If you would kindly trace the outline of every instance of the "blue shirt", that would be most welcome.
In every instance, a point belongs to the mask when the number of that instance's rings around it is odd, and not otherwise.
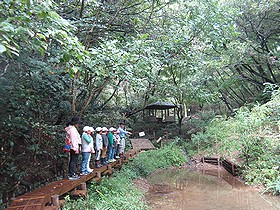
[[[120,126],[118,129],[119,133],[120,131],[119,135],[121,139],[126,137],[124,136],[129,133],[122,128]]]

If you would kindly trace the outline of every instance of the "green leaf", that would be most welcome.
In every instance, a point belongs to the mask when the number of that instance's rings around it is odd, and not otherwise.
[[[11,49],[13,51],[18,52],[18,51],[14,46],[8,45],[7,44],[7,48]]]

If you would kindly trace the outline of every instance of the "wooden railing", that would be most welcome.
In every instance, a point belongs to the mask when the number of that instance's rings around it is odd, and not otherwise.
[[[226,159],[216,158],[203,157],[201,160],[201,162],[205,163],[209,163],[215,165],[223,166],[226,170],[234,176],[236,176],[240,174],[239,166],[238,166],[230,161]]]

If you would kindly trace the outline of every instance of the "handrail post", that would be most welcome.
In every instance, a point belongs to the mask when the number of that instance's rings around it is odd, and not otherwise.
[[[80,186],[81,190],[87,190],[86,183],[84,182],[83,183],[82,182]]]
[[[166,127],[166,144],[168,147],[168,129]]]
[[[59,206],[59,196],[57,195],[52,195],[51,198],[51,202],[52,206]]]

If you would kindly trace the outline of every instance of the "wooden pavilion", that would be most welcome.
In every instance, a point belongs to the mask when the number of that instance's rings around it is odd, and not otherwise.
[[[143,117],[144,121],[149,122],[165,123],[169,123],[176,122],[176,109],[179,108],[175,104],[167,102],[158,102],[147,105],[143,110]]]

